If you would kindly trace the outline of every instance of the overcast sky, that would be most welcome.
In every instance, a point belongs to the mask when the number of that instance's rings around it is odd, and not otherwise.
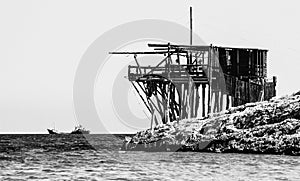
[[[236,0],[217,1],[211,0],[202,1],[166,0],[162,1],[156,0],[149,1],[133,0],[127,1],[79,0],[1,0],[0,5],[0,111],[0,132],[27,132],[44,133],[46,128],[53,127],[54,121],[58,130],[71,130],[76,123],[73,105],[73,84],[76,70],[82,56],[89,46],[94,41],[105,32],[121,24],[142,19],[157,19],[173,21],[189,28],[189,6],[193,6],[194,16],[194,30],[205,42],[220,45],[246,47],[260,47],[269,49],[268,58],[268,72],[269,76],[277,75],[278,79],[278,95],[284,95],[300,90],[299,77],[300,45],[300,29],[299,20],[300,14],[298,1],[274,1],[250,0],[246,1]],[[122,132],[121,128],[116,130]]]

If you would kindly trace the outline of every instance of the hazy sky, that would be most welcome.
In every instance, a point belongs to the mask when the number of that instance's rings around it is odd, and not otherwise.
[[[45,128],[52,127],[54,121],[58,130],[70,130],[76,124],[72,101],[74,76],[80,59],[91,43],[105,32],[121,24],[142,19],[157,19],[173,21],[185,26],[189,26],[188,18],[189,6],[193,6],[194,16],[194,30],[205,42],[219,45],[247,47],[261,47],[269,49],[268,58],[268,74],[278,76],[278,95],[284,95],[300,90],[300,86],[298,82],[300,53],[300,29],[299,20],[300,14],[298,1],[268,1],[256,0],[246,1],[236,0],[218,1],[210,0],[202,1],[166,0],[162,1],[156,0],[149,1],[133,0],[127,1],[79,0],[1,0],[0,5],[0,73],[0,132],[45,132]]]

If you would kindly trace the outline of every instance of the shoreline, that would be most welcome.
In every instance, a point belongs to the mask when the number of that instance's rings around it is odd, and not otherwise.
[[[231,108],[225,112],[217,114],[209,118],[196,119],[196,118],[177,121],[163,125],[158,125],[152,130],[148,129],[137,133],[132,137],[126,137],[121,150],[128,151],[143,151],[156,152],[181,151],[231,153],[246,153],[265,154],[288,155],[300,156],[300,92],[291,95],[279,98],[274,98],[269,101],[250,103],[236,107]]]

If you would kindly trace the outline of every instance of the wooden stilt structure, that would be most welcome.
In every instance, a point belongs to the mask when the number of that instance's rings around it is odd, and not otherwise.
[[[276,95],[275,87],[276,85],[276,76],[269,82],[267,78],[267,54],[268,50],[253,48],[240,48],[216,46],[212,45],[206,46],[202,46],[192,45],[192,32],[191,30],[190,45],[158,44],[148,44],[149,47],[155,49],[153,51],[143,52],[110,52],[110,54],[132,54],[137,65],[130,65],[128,68],[128,78],[151,114],[151,128],[154,124],[165,123],[188,118],[203,117],[209,116],[213,113],[224,111],[230,107],[256,101],[267,100]],[[160,55],[163,59],[156,64],[158,65],[140,66],[138,59],[138,55]],[[192,29],[192,18],[190,28]],[[192,10],[190,14],[192,16]]]

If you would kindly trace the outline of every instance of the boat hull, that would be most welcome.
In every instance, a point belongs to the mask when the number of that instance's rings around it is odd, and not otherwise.
[[[51,134],[58,134],[55,130],[51,129],[47,129],[48,133]]]

